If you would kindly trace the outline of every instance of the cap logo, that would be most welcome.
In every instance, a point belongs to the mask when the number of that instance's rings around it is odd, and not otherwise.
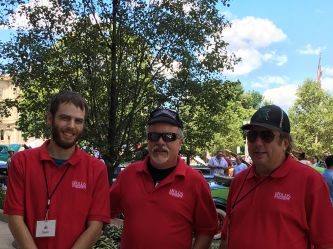
[[[269,115],[270,109],[262,109],[262,110],[259,114],[258,112],[259,116],[259,119],[263,119],[267,121],[269,120]]]

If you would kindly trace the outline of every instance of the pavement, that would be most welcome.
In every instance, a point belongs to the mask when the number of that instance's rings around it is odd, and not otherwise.
[[[8,225],[6,222],[0,220],[0,249],[12,249],[15,247],[12,247],[11,243],[13,242],[13,238],[9,230]]]

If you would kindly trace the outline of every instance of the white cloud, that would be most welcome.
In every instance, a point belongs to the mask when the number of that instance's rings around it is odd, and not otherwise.
[[[289,81],[289,78],[285,76],[277,76],[272,75],[268,75],[264,76],[261,76],[257,78],[257,81],[250,83],[252,89],[261,89],[265,90],[275,88],[278,86],[287,85]]]
[[[285,55],[278,55],[277,56],[276,51],[273,51],[266,53],[262,56],[264,61],[267,62],[271,61],[276,63],[277,66],[281,66],[285,64],[288,60],[288,57]]]
[[[307,44],[305,47],[305,48],[299,50],[300,55],[301,54],[310,55],[319,55],[322,51],[326,49],[326,47],[319,47],[321,46],[314,48],[314,46],[313,48],[311,44]]]
[[[291,107],[297,98],[296,96],[296,92],[298,87],[297,85],[287,84],[289,85],[283,85],[283,86],[267,90],[263,92],[263,95],[265,99],[279,106],[286,111]]]
[[[266,75],[268,76],[264,76],[258,77],[261,82],[268,84],[274,84],[283,85],[287,84],[288,78],[284,76],[276,76]]]
[[[224,72],[228,75],[241,75],[246,74],[260,67],[263,62],[270,62],[280,66],[286,63],[288,59],[286,55],[280,55],[275,51],[261,52],[261,49],[267,49],[272,43],[284,41],[287,37],[286,34],[271,21],[266,19],[249,16],[242,19],[233,20],[231,28],[227,28],[223,33],[224,38],[229,44],[228,48],[243,60],[240,63],[234,67],[234,72]]]
[[[332,95],[333,93],[333,77],[323,77],[321,81],[321,87],[325,90],[329,91]]]
[[[275,42],[279,42],[285,40],[287,36],[283,32],[283,31],[274,25],[274,23],[267,19],[257,18],[252,16],[248,16],[241,19],[237,19],[233,21],[231,28],[226,29],[224,33],[223,33],[227,41],[232,41],[231,46],[235,46],[237,48],[264,48]]]
[[[262,63],[262,60],[260,52],[255,49],[240,49],[236,52],[236,56],[242,58],[241,62],[234,66],[234,72],[231,72],[227,73],[226,71],[226,74],[230,74],[241,75],[249,73],[254,70],[260,67]]]
[[[325,74],[325,75],[329,76],[333,76],[333,65],[332,67],[326,66],[324,67],[322,68],[324,69],[322,69]]]

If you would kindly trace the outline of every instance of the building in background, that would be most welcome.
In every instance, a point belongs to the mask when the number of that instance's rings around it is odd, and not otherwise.
[[[17,122],[19,118],[19,114],[16,108],[14,106],[10,111],[10,116],[6,117],[0,115],[0,144],[6,144],[4,145],[15,144],[27,144],[32,146],[30,147],[35,147],[41,144],[43,142],[34,138],[30,138],[26,141],[22,136],[22,132],[17,129]],[[0,100],[1,102],[7,99],[14,99],[19,96],[20,90],[12,84],[10,78],[7,76],[0,76]]]

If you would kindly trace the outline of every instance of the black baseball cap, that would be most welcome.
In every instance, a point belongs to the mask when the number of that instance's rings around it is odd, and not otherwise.
[[[180,128],[183,128],[183,123],[179,116],[179,114],[175,111],[170,109],[164,108],[159,108],[154,110],[150,113],[150,115],[147,124],[147,125],[151,125],[155,123],[168,123],[176,126]]]
[[[246,124],[241,127],[242,130],[247,130],[251,129],[252,126],[258,126],[266,128],[273,130],[278,130],[283,132],[290,133],[290,124],[288,116],[279,106],[273,105],[268,105],[263,107],[262,107],[255,112],[251,118],[250,123]]]

